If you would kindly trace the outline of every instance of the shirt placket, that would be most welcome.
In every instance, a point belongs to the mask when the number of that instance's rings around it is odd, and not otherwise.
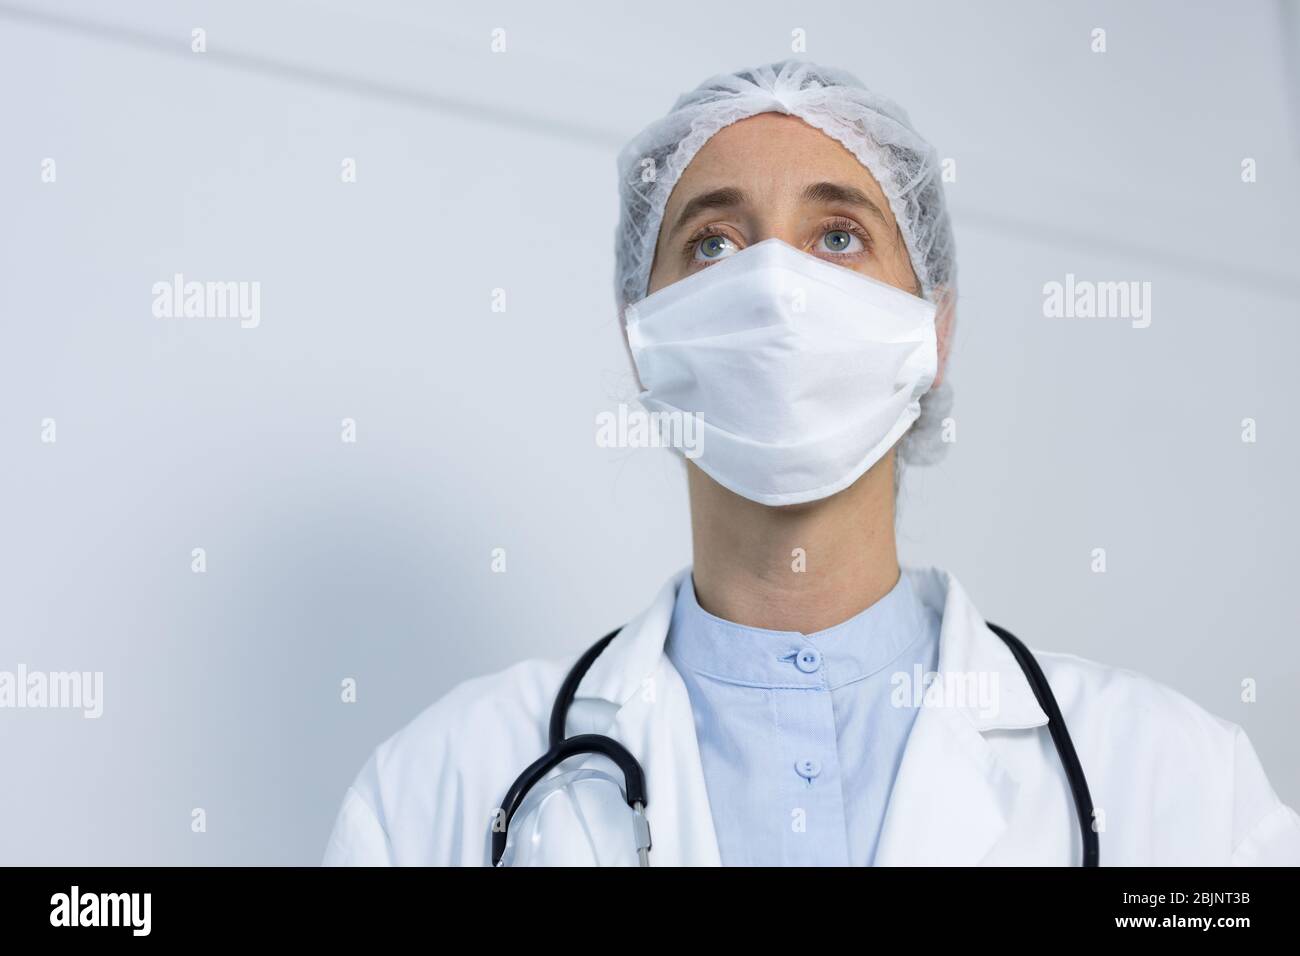
[[[783,864],[797,866],[848,866],[845,813],[834,709],[823,654],[813,645],[806,643],[792,646],[780,662],[789,669],[789,684],[773,691],[775,718],[779,731],[781,765],[777,770],[785,805],[779,809],[784,813]]]

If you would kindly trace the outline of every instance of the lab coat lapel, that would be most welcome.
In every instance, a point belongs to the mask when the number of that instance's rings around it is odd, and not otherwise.
[[[983,734],[989,730],[1039,727],[1048,722],[1014,657],[989,629],[955,580],[942,571],[910,572],[923,602],[943,609],[937,684],[955,687],[960,680],[996,679],[996,713],[990,713],[973,704],[963,706],[947,694],[926,694],[909,737],[888,806],[875,860],[875,865],[973,865],[987,855],[1007,828],[1020,787]]]
[[[689,572],[686,568],[665,584],[650,607],[627,625],[596,660],[578,689],[574,706],[586,698],[617,705],[612,722],[603,730],[575,727],[571,720],[569,732],[600,731],[622,742],[640,762],[646,775],[648,794],[647,817],[650,823],[652,846],[650,861],[653,866],[717,866],[720,858],[688,692],[682,679],[663,650],[678,585]]]
[[[948,710],[923,706],[911,733],[888,806],[874,865],[972,865],[986,855],[1004,832],[1018,787],[998,764],[980,733],[958,714]]]
[[[721,863],[688,694],[682,679],[665,655],[654,675],[617,713],[611,732],[637,756],[646,772],[648,795],[647,816],[651,824],[652,866],[715,866]]]

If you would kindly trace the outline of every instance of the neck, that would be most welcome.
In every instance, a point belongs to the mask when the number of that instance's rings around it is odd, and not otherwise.
[[[892,451],[849,488],[823,500],[802,505],[774,508],[754,503],[727,490],[692,465],[688,466],[694,558],[693,579],[699,606],[715,616],[745,626],[812,633],[837,625],[877,602],[897,584],[900,575],[894,531],[894,455]]]

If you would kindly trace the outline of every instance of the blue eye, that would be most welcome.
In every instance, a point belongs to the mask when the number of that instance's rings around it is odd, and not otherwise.
[[[826,232],[822,240],[825,251],[837,254],[851,253],[862,251],[863,246],[861,239],[850,232],[842,229],[833,229]]]
[[[712,261],[724,258],[738,251],[734,242],[725,236],[717,235],[711,235],[701,239],[697,245],[694,258],[698,261]]]

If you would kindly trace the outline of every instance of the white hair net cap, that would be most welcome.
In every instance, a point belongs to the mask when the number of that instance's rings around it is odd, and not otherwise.
[[[950,309],[955,296],[954,246],[936,152],[913,128],[905,112],[891,101],[872,92],[849,72],[803,61],[789,60],[712,77],[679,98],[669,113],[636,136],[619,154],[620,219],[616,235],[616,293],[620,309],[645,297],[663,215],[670,194],[694,156],[711,137],[730,124],[761,113],[778,112],[796,116],[840,142],[872,174],[888,200],[924,297]],[[945,376],[944,384],[921,398],[921,415],[902,442],[901,453],[910,463],[923,464],[939,460],[947,446],[937,439],[942,420],[952,404]]]

